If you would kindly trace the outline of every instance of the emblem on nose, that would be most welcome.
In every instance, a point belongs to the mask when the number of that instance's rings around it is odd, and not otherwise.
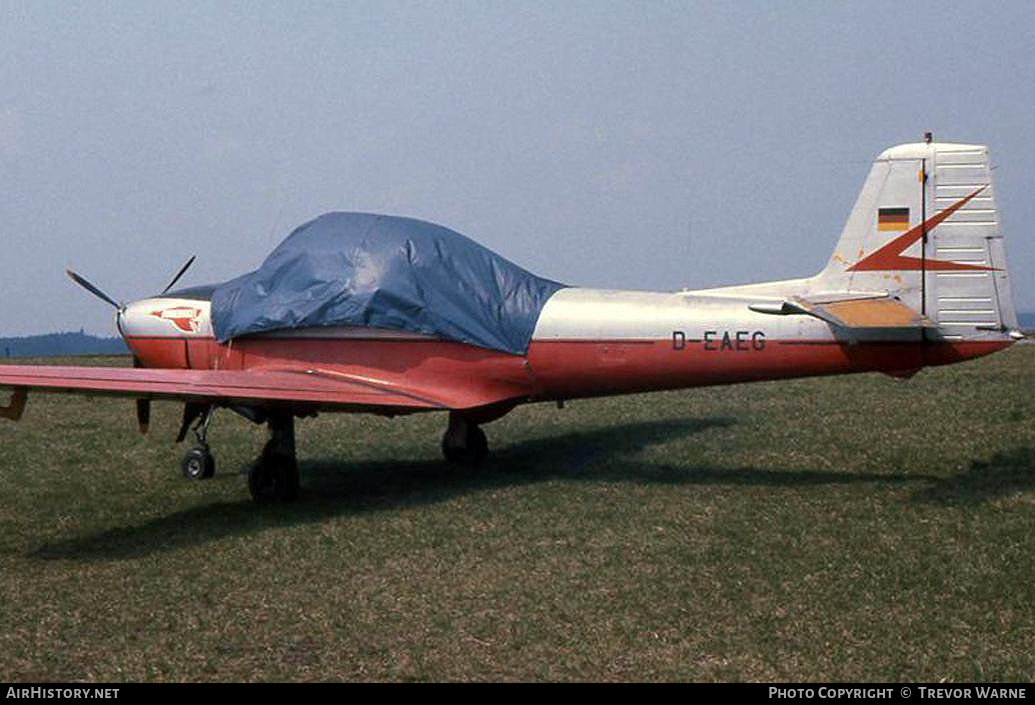
[[[198,308],[183,306],[151,311],[149,315],[169,322],[179,330],[188,333],[197,332],[199,329],[198,317],[201,311]]]

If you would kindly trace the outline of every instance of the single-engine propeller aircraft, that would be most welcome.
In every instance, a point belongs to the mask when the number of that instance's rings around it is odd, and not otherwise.
[[[71,278],[116,308],[115,325],[133,353],[134,368],[0,365],[0,386],[14,391],[2,415],[18,420],[30,390],[123,396],[136,399],[139,427],[146,432],[151,399],[177,400],[185,404],[178,442],[192,429],[197,441],[181,462],[185,476],[205,479],[215,470],[206,435],[214,408],[225,407],[270,428],[270,440],[248,473],[249,488],[256,501],[291,500],[299,490],[293,419],[327,411],[370,412],[388,416],[441,409],[450,413],[441,448],[449,461],[478,462],[488,453],[482,426],[523,403],[771,379],[875,371],[906,378],[925,366],[952,363],[999,351],[1022,337],[1013,308],[986,147],[933,142],[928,135],[924,142],[888,148],[875,160],[828,264],[811,278],[674,293],[576,288],[537,277],[445,227],[411,219],[360,213],[329,213],[299,227],[254,271],[223,284],[171,290],[190,261],[160,295],[122,305],[73,272]]]

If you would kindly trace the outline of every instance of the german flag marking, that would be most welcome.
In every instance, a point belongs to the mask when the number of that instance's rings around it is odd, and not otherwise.
[[[908,229],[909,225],[909,207],[895,207],[893,208],[881,208],[878,210],[877,231],[902,231]]]

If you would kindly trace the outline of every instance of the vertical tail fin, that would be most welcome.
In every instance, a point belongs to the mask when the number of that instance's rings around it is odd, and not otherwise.
[[[899,146],[884,151],[875,161],[828,264],[813,283],[831,291],[862,292],[887,291],[926,316],[946,339],[978,339],[1001,335],[1018,327],[1011,296],[1001,232],[987,152],[985,146],[926,142]]]

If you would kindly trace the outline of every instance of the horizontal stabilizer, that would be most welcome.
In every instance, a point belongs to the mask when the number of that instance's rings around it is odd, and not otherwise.
[[[922,314],[893,297],[884,295],[863,298],[847,296],[843,298],[828,296],[817,298],[793,297],[776,304],[755,304],[748,307],[757,312],[778,315],[809,315],[841,328],[852,329],[911,329],[934,328],[935,324]]]

